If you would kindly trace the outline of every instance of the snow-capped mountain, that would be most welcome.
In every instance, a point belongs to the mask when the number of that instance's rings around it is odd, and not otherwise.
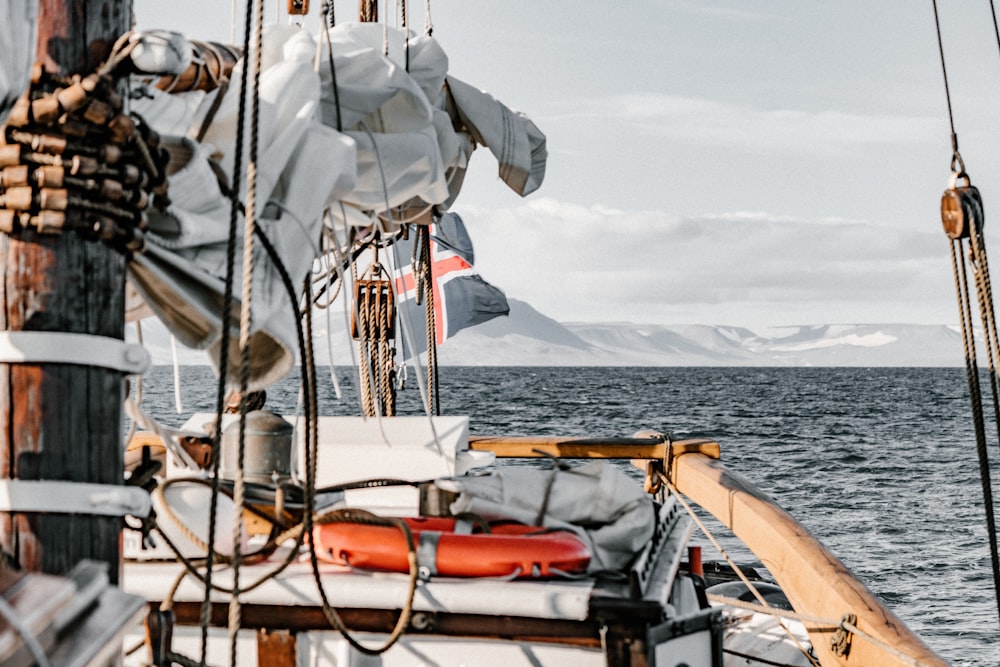
[[[558,323],[542,315],[525,303],[510,299],[511,314],[460,332],[439,348],[439,363],[451,365],[584,365],[663,366],[960,366],[964,364],[960,334],[952,327],[941,325],[886,324],[826,325],[805,325],[758,331],[732,326],[710,325],[668,325],[617,323]]]
[[[794,326],[756,331],[740,327],[716,325],[668,325],[621,323],[559,323],[520,301],[510,299],[510,314],[464,330],[448,340],[437,350],[440,365],[546,366],[963,366],[961,337],[954,327],[943,325],[885,324],[832,324]],[[144,342],[158,364],[171,364],[172,357],[169,336],[160,324],[144,323]],[[341,363],[348,363],[352,357],[344,331],[333,331],[333,345]],[[180,364],[207,364],[205,353],[178,347]],[[318,361],[327,364],[325,332],[317,332],[317,353],[325,356]]]

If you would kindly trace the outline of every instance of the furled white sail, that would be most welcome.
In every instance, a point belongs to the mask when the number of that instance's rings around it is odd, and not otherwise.
[[[627,566],[653,535],[655,512],[649,495],[620,470],[603,461],[593,461],[575,468],[546,470],[524,467],[505,467],[491,475],[460,477],[436,482],[437,486],[461,493],[451,507],[453,514],[470,512],[488,519],[513,519],[527,524],[571,530],[586,539],[591,549],[590,571],[619,570]]]
[[[259,161],[256,193],[260,228],[276,247],[280,258],[298,289],[317,255],[324,209],[335,226],[386,224],[378,216],[395,221],[415,210],[445,209],[457,195],[468,160],[477,142],[489,145],[500,162],[501,175],[515,191],[525,195],[540,185],[545,163],[544,137],[527,119],[470,86],[447,78],[448,59],[433,37],[409,35],[374,24],[342,24],[316,39],[294,26],[270,26],[264,34],[258,127]],[[165,213],[151,214],[148,251],[137,256],[129,268],[133,284],[148,305],[186,346],[207,350],[216,365],[221,355],[221,311],[231,205],[217,176],[233,174],[241,60],[227,90],[170,94],[154,90],[134,102],[134,109],[163,135],[171,153],[170,206]],[[259,250],[254,269],[251,385],[260,388],[282,377],[294,364],[296,322],[292,299],[279,279],[274,261]],[[146,52],[174,46],[157,32]],[[229,368],[238,368],[233,334]],[[329,63],[331,43],[336,73],[336,93]],[[240,183],[241,201],[245,201],[247,183]]]

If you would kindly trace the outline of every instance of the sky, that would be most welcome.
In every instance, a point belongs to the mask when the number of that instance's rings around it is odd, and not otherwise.
[[[950,175],[951,151],[947,108],[931,1],[900,0],[816,2],[760,1],[430,0],[433,33],[449,56],[450,73],[530,117],[546,135],[549,154],[545,181],[537,192],[522,200],[498,180],[495,158],[482,147],[473,156],[465,188],[452,209],[464,218],[476,247],[476,268],[485,279],[558,321],[723,324],[760,328],[823,323],[885,323],[956,324],[958,319],[947,239],[941,230],[939,204]],[[1000,130],[993,121],[1000,102],[1000,54],[988,4],[940,0],[939,6],[956,126],[967,171],[984,196],[988,242],[993,189],[1000,187]],[[199,14],[177,11],[174,2],[134,0],[138,27],[174,28],[195,39],[229,40],[231,6],[223,0],[202,3]],[[411,3],[410,26],[424,26],[424,3]],[[351,21],[357,3],[337,3],[337,21]]]

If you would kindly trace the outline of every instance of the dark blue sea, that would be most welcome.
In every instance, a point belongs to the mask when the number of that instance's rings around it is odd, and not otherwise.
[[[982,493],[964,369],[886,368],[546,368],[446,367],[439,370],[442,414],[469,414],[473,434],[508,435],[626,436],[646,428],[668,433],[675,438],[710,437],[720,442],[727,467],[741,473],[793,514],[934,649],[955,665],[983,667],[1000,664],[1000,623],[993,589]],[[194,411],[214,411],[214,378],[206,367],[181,368],[182,413],[176,413],[172,369],[158,366],[144,382],[144,407],[168,423],[180,425]],[[321,369],[320,409],[323,414],[358,414],[357,381],[350,369],[336,371],[344,396],[336,398],[328,369]],[[268,408],[288,414],[298,409],[297,375],[268,390]],[[422,413],[418,384],[412,373],[398,399],[400,414]],[[1000,468],[1000,446],[991,424],[988,451],[995,468]],[[752,555],[734,549],[738,561],[752,563]],[[718,559],[706,543],[705,560]],[[993,476],[993,487],[1000,495],[1000,475]]]

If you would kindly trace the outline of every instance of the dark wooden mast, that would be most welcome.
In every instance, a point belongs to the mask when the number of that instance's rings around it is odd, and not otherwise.
[[[0,477],[25,480],[63,480],[122,485],[122,375],[119,371],[68,364],[0,364]],[[124,334],[124,257],[106,244],[82,239],[78,234],[41,235],[29,228],[11,236],[0,234],[3,279],[0,329],[15,331],[50,331],[94,334],[122,339]],[[112,582],[118,583],[120,566],[120,518],[62,514],[0,513],[0,546],[25,570],[64,574],[83,558],[108,563]],[[39,0],[37,58],[49,71],[64,74],[92,72],[107,56],[115,39],[131,27],[131,0]]]

